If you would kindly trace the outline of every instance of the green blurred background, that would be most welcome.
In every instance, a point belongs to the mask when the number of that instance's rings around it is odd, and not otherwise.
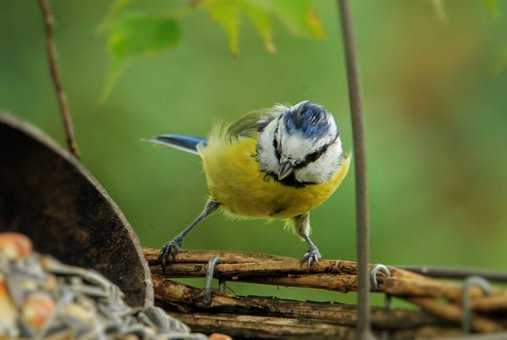
[[[507,58],[507,6],[501,2],[496,17],[487,10],[481,0],[444,0],[447,20],[441,20],[428,0],[386,0],[382,1],[352,1],[365,103],[371,218],[371,261],[389,264],[455,265],[501,269],[507,267],[507,72],[503,71]],[[351,150],[351,135],[342,48],[335,1],[316,0],[316,9],[327,34],[322,40],[294,37],[281,23],[275,23],[274,38],[278,54],[268,54],[252,25],[241,24],[240,55],[234,59],[228,54],[225,33],[204,11],[196,11],[181,20],[182,38],[180,44],[162,55],[138,59],[129,66],[105,101],[100,101],[106,82],[109,62],[104,35],[97,30],[112,4],[109,0],[52,1],[56,18],[56,38],[64,86],[70,103],[83,164],[95,175],[122,209],[145,246],[158,247],[173,236],[200,211],[207,196],[205,181],[199,159],[184,153],[143,143],[139,139],[170,132],[205,135],[215,122],[231,120],[251,110],[308,99],[322,104],[334,114],[342,129],[345,146]],[[2,0],[0,15],[0,109],[30,120],[63,144],[62,127],[47,68],[41,16],[36,1]],[[306,250],[305,244],[283,228],[280,221],[233,221],[217,214],[191,233],[184,243],[186,248],[251,250],[300,257]],[[354,181],[352,171],[334,197],[312,213],[313,238],[326,258],[355,259]],[[336,294],[311,290],[275,288],[251,285],[232,285],[235,292],[265,294],[312,299],[340,299]],[[175,5],[183,1],[156,1],[157,5]]]

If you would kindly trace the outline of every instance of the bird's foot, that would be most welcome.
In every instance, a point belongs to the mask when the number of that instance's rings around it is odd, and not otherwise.
[[[176,255],[179,251],[182,246],[182,241],[176,238],[166,244],[161,250],[159,256],[159,260],[163,268],[167,263],[168,261],[171,257],[174,261]]]
[[[301,260],[302,263],[307,262],[310,267],[313,263],[317,263],[322,257],[318,248],[314,247],[311,247],[305,254]]]

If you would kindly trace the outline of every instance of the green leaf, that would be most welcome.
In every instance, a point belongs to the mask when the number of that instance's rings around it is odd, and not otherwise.
[[[122,62],[128,58],[145,54],[152,54],[163,51],[169,48],[176,46],[180,39],[180,34],[178,24],[174,19],[154,16],[136,12],[127,12],[112,21],[110,29],[108,45],[111,55],[115,61]]]
[[[180,33],[178,23],[173,19],[160,16],[154,16],[138,12],[123,12],[122,14],[114,18],[109,25],[108,47],[112,60],[104,94],[103,93],[102,100],[106,98],[125,69],[127,65],[133,58],[144,55],[153,55],[174,47],[177,45],[180,39]]]
[[[250,4],[249,2],[245,1],[242,5],[243,9],[252,23],[263,40],[266,50],[271,53],[276,53],[276,49],[273,43],[272,28],[272,24],[270,15],[268,11],[264,8]]]
[[[317,38],[321,38],[325,35],[323,27],[320,21],[316,15],[311,0],[273,0],[268,2],[274,13],[287,27],[293,34]]]
[[[239,0],[211,0],[205,2],[205,6],[213,20],[220,24],[227,34],[229,52],[235,57],[239,52]]]
[[[246,16],[253,25],[261,37],[267,50],[274,54],[276,50],[273,41],[273,36],[272,19],[277,18],[294,34],[301,36],[320,38],[324,36],[324,30],[320,21],[314,12],[312,0],[203,0],[201,3],[207,10],[213,20],[220,24],[225,31],[228,37],[229,50],[233,55],[237,55],[239,51],[239,28],[242,14]]]

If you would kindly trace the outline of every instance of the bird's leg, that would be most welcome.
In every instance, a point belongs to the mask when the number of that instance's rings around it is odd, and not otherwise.
[[[163,247],[158,258],[164,267],[169,257],[174,258],[177,253],[182,246],[183,239],[195,226],[207,218],[211,214],[219,208],[220,202],[216,201],[210,198],[206,203],[204,208],[202,212],[186,227],[175,237]]]
[[[295,227],[298,234],[300,236],[305,240],[309,247],[309,250],[306,252],[301,261],[306,262],[310,265],[314,262],[318,262],[322,257],[318,248],[315,244],[310,237],[311,230],[309,213],[305,213],[294,218]]]

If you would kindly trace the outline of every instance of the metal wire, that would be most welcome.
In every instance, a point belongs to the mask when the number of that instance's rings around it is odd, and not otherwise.
[[[462,289],[462,303],[463,313],[462,326],[464,334],[470,333],[472,329],[471,319],[472,313],[470,302],[469,291],[471,287],[476,286],[482,289],[483,293],[490,296],[492,289],[491,284],[483,278],[478,276],[470,276],[465,282]]]

